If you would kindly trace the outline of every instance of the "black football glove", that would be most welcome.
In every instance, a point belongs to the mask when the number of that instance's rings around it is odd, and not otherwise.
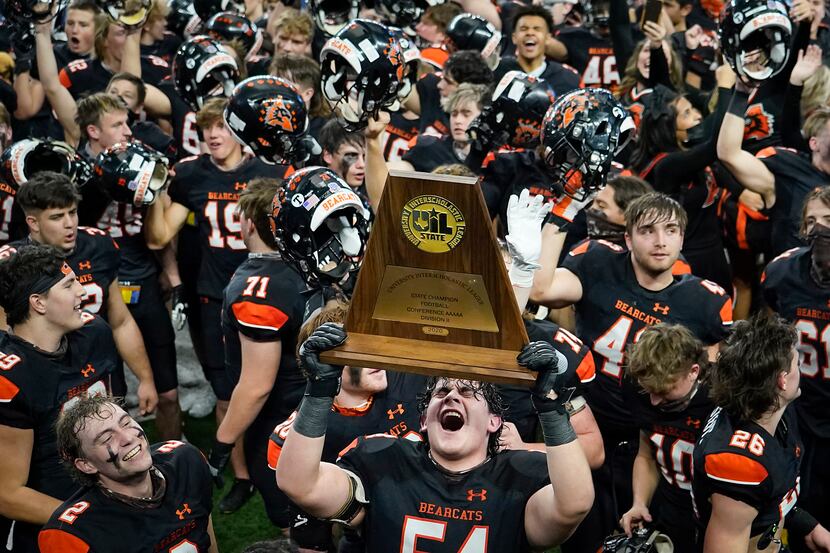
[[[31,23],[19,22],[14,25],[14,29],[12,33],[12,45],[15,58],[15,75],[30,71],[33,63],[35,46],[34,28]]]
[[[216,486],[220,489],[224,487],[224,482],[223,473],[229,462],[234,445],[225,443],[215,440],[209,455],[208,460],[209,468]]]
[[[300,348],[299,355],[301,368],[307,373],[308,381],[305,396],[333,398],[339,392],[343,366],[332,365],[321,362],[319,358],[320,353],[334,348],[345,342],[347,335],[341,324],[329,322],[320,326],[307,338]]]
[[[527,344],[522,350],[517,359],[519,365],[523,366],[537,373],[536,381],[531,390],[533,404],[538,414],[555,411],[561,414],[567,414],[565,404],[571,400],[575,387],[566,387],[567,359],[548,342],[538,341]]]

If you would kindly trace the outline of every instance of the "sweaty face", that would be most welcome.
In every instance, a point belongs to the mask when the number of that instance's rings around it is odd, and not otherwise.
[[[119,110],[102,114],[99,121],[99,125],[96,127],[98,142],[102,148],[108,148],[117,143],[131,141],[132,133],[128,125],[128,115],[126,110],[122,111]]]
[[[358,144],[345,143],[340,145],[336,153],[332,154],[326,156],[326,161],[329,168],[333,170],[345,180],[350,187],[356,188],[364,185],[365,173],[365,149]]]
[[[484,397],[476,391],[475,383],[454,379],[441,379],[436,385],[423,418],[422,429],[427,432],[431,451],[438,462],[446,462],[467,464],[474,466],[486,459],[488,438],[489,434],[495,432],[501,427],[502,421],[500,417],[491,413]]]
[[[603,212],[603,213],[610,222],[622,225],[626,224],[625,223],[624,213],[614,199],[614,188],[610,185],[605,185],[597,194],[593,203],[593,207]]]
[[[648,393],[651,404],[656,407],[670,410],[675,412],[686,408],[689,404],[697,387],[697,380],[698,370],[694,370],[685,375],[678,378],[669,389],[657,393],[647,389],[643,390]]]
[[[69,252],[74,249],[77,237],[78,217],[77,205],[66,208],[47,208],[36,215],[28,216],[27,219],[34,236],[39,242],[59,248],[65,252]]]
[[[138,112],[139,108],[138,99],[138,88],[132,83],[126,80],[117,80],[115,81],[111,81],[106,90],[107,93],[117,96],[122,100],[130,111]]]
[[[382,369],[354,368],[346,366],[343,371],[342,386],[342,390],[352,393],[372,395],[386,390],[387,386],[387,376],[386,371]]]
[[[450,114],[450,122],[451,134],[454,141],[466,143],[469,140],[466,132],[471,122],[479,115],[481,111],[475,103],[471,102],[467,102],[456,105]]]
[[[83,458],[75,461],[76,466],[81,470],[93,474],[97,473],[106,487],[109,482],[126,483],[145,478],[152,465],[149,443],[141,426],[119,406],[110,403],[104,407],[98,415],[87,418],[84,425],[77,434],[80,442]]]
[[[84,324],[82,316],[81,305],[86,293],[83,287],[78,281],[74,272],[70,271],[64,278],[50,288],[47,294],[40,297],[46,306],[45,319],[54,326],[68,332],[81,328]]]
[[[276,52],[281,53],[291,53],[301,55],[306,55],[310,50],[310,38],[304,35],[296,33],[292,34],[284,31],[277,31],[276,35],[275,48]]]
[[[702,117],[700,111],[693,107],[691,103],[686,98],[681,96],[674,101],[674,105],[676,113],[676,134],[678,143],[684,142],[687,138],[687,130],[701,123]]]
[[[542,17],[536,16],[523,16],[517,23],[512,36],[513,41],[516,46],[517,57],[529,60],[534,60],[544,56],[545,46],[545,42],[549,34],[549,30],[545,21]]]
[[[67,44],[70,51],[75,54],[84,55],[91,53],[94,43],[94,14],[88,10],[69,9],[65,28],[67,36]]]
[[[241,150],[241,146],[233,137],[223,121],[219,120],[203,131],[205,142],[208,148],[210,154],[214,161],[220,164],[226,160],[232,155]]]
[[[625,235],[627,247],[630,249],[634,263],[642,270],[653,277],[657,277],[672,269],[679,256],[683,241],[683,233],[675,217],[662,217],[658,218],[647,212],[642,219],[641,223],[633,228],[632,232]]]

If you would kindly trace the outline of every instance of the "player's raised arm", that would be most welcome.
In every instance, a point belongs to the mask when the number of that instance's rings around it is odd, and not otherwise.
[[[551,484],[539,490],[528,500],[525,510],[525,531],[531,545],[535,547],[551,547],[564,541],[586,516],[593,502],[594,494],[590,468],[570,422],[566,405],[575,389],[567,387],[565,379],[567,360],[547,342],[532,342],[524,348],[518,358],[520,364],[538,373],[536,382],[532,389],[532,401],[538,415],[546,447],[547,464]]]
[[[335,396],[339,392],[342,367],[322,363],[318,357],[321,352],[334,348],[345,341],[346,334],[341,325],[326,323],[317,328],[301,346],[299,354],[301,365],[308,375],[308,384],[291,431],[288,435],[283,446],[276,472],[277,485],[290,499],[305,511],[319,518],[348,520],[356,524],[359,519],[353,508],[358,483],[342,469],[332,464],[321,462],[328,418]]]

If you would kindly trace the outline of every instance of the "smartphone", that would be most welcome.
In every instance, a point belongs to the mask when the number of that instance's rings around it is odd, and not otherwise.
[[[658,23],[662,9],[662,0],[646,0],[646,2],[642,12],[640,24],[641,28],[648,21]]]

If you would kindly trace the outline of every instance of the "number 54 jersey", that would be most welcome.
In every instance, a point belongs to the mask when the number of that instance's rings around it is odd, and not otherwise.
[[[530,551],[524,527],[524,514],[527,501],[537,491],[549,483],[545,453],[529,451],[502,451],[481,465],[461,474],[447,474],[431,460],[423,443],[382,435],[358,439],[355,446],[343,453],[337,465],[360,476],[369,502],[363,526],[367,553],[387,553],[394,550],[403,553],[470,553]]]

